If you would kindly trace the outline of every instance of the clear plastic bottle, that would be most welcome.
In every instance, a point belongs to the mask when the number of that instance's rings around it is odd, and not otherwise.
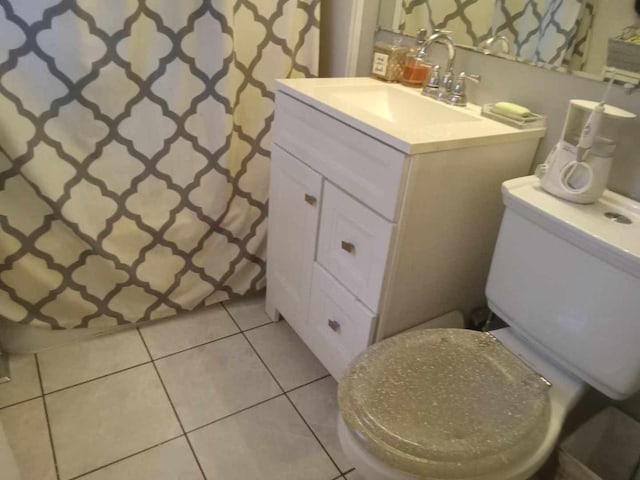
[[[396,35],[393,40],[393,43],[381,42],[377,42],[374,47],[372,70],[371,76],[390,82],[395,82],[399,81],[403,69],[408,48],[402,45],[402,36]]]
[[[422,87],[428,78],[433,65],[427,61],[426,54],[424,47],[427,35],[427,29],[420,29],[416,36],[416,45],[410,49],[405,56],[405,60],[400,79],[401,83],[407,86],[416,87]]]

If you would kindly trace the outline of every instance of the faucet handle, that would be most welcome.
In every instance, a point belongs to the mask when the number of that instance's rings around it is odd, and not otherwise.
[[[440,75],[440,65],[434,65],[431,70],[430,75],[423,89],[422,94],[426,96],[434,97],[437,96],[441,82]]]
[[[436,97],[437,100],[442,101],[448,101],[452,92],[455,81],[455,76],[454,72],[450,69],[445,74],[441,81],[440,88]]]
[[[465,72],[461,72],[459,76],[458,77],[458,82],[462,81],[464,84],[464,80],[467,79],[472,80],[475,84],[480,83],[482,78],[481,75],[471,74],[466,74]]]
[[[480,75],[465,74],[467,73],[463,72],[457,77],[459,78],[455,81],[451,90],[451,94],[448,100],[451,105],[460,106],[467,106],[466,83],[467,78],[475,83],[480,83],[481,79]]]

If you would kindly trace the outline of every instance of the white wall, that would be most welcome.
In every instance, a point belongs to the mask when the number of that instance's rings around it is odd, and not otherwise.
[[[379,0],[321,0],[321,37],[320,66],[319,71],[320,77],[365,76],[370,70],[374,37],[377,26]],[[349,35],[353,25],[356,31],[353,35]]]

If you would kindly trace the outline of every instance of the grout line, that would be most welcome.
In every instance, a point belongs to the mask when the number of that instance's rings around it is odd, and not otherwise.
[[[16,406],[30,401],[35,400],[39,398],[43,398],[43,394],[36,396],[32,397],[22,400],[0,407],[0,411],[4,409]]]
[[[243,408],[204,424],[187,431],[184,433],[189,434],[231,417],[263,404],[280,397],[284,396],[284,393],[281,393],[265,399],[259,402]]]
[[[46,400],[44,394],[42,379],[38,356],[39,355],[35,354],[36,369],[37,371],[40,388],[42,395],[41,397],[44,410],[48,433],[51,448],[55,471],[56,477],[59,480],[60,480],[60,476],[58,467],[58,463],[53,440],[50,422]]]
[[[285,393],[291,393],[299,389],[303,388],[312,384],[316,382],[318,382],[325,379],[332,376],[330,375],[332,374],[327,374],[318,378],[308,382],[295,387],[286,391]]]
[[[285,390],[259,354],[247,336],[246,336],[244,331],[240,331],[245,340],[249,345],[260,361],[271,376],[283,394],[287,394]],[[226,307],[224,307],[227,312],[236,326],[238,326],[233,316]]]
[[[296,406],[289,396],[285,392],[285,396],[290,403],[293,408],[297,413],[314,437],[325,453],[337,470],[338,472],[342,473],[342,471],[330,454],[324,445],[301,413]],[[340,479],[340,476],[336,477]]]
[[[172,409],[185,438],[198,467],[204,479],[207,480],[207,477],[199,460],[194,449],[190,440],[186,433],[185,429],[174,404],[163,380],[154,361],[152,363],[154,369]],[[137,331],[146,350],[151,358],[151,354],[142,334],[142,333],[138,327]]]
[[[76,480],[105,468],[121,462],[135,456],[153,449],[162,445],[183,437],[186,435],[181,434],[146,448],[123,457],[116,460],[100,466],[94,469],[84,472],[77,476],[71,478],[68,480]]]
[[[198,348],[215,342],[233,337],[241,334],[243,332],[239,331],[231,334],[227,335],[199,344],[185,348],[181,350],[169,353],[155,358],[151,357],[152,361],[156,361],[180,354],[190,350]],[[147,348],[150,356],[151,356],[150,352]],[[140,331],[141,335],[142,337],[142,333]]]
[[[320,446],[336,469],[341,475],[342,471],[331,456],[326,448],[320,440],[296,406],[268,366],[243,331],[242,334],[246,340],[276,383],[283,392],[285,397],[307,427]],[[223,306],[236,325],[237,325],[233,316],[223,303]],[[340,478],[340,475],[335,478]]]
[[[43,396],[46,396],[73,388],[82,385],[114,375],[130,370],[134,369],[138,367],[150,364],[153,361],[149,360],[142,363],[137,364],[121,369],[83,381],[67,386],[63,387],[47,392],[43,393]]]
[[[240,329],[240,333],[248,332],[254,330],[273,324],[278,322],[271,321],[271,320],[263,324],[251,327],[244,329],[245,330]],[[232,318],[239,329],[240,327],[235,321],[236,320]],[[230,312],[229,315],[231,316]]]

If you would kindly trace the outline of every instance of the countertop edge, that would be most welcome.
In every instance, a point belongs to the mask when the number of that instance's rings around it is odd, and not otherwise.
[[[421,143],[412,143],[396,136],[336,108],[292,86],[291,80],[298,81],[302,79],[276,79],[276,90],[306,104],[317,110],[334,118],[389,146],[410,156],[445,150],[455,150],[480,146],[514,143],[532,139],[542,139],[546,133],[546,128],[526,129],[522,130],[503,124],[512,131],[479,136],[441,140],[432,140]],[[364,80],[359,77],[354,77],[353,81]],[[496,120],[485,119],[494,123]]]

